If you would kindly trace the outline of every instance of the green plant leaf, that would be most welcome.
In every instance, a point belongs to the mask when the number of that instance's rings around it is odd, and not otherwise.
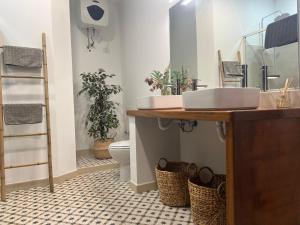
[[[82,81],[82,89],[78,92],[78,96],[86,94],[91,103],[87,116],[85,124],[88,128],[88,135],[95,139],[99,139],[104,140],[110,137],[110,132],[114,129],[118,128],[119,124],[119,120],[116,112],[119,105],[119,103],[116,103],[110,100],[112,96],[119,94],[122,90],[120,86],[106,83],[106,79],[115,77],[116,75],[112,74],[108,75],[104,69],[100,69],[96,72],[92,73],[84,73],[80,74]]]

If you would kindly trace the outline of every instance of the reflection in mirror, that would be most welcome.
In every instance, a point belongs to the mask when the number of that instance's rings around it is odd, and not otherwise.
[[[248,66],[248,71],[250,75],[248,78],[249,85],[253,87],[261,87],[263,90],[276,89],[282,88],[286,80],[287,79],[292,80],[292,87],[298,87],[299,81],[299,70],[298,47],[298,25],[297,0],[277,0],[270,4],[264,15],[261,16],[258,29],[250,34],[244,36],[245,62]]]
[[[178,2],[169,10],[170,24],[170,66],[172,71],[181,71],[183,67],[183,69],[187,71],[189,78],[194,79],[198,79],[197,50],[197,40],[196,17],[196,10],[195,6],[196,4],[194,0],[184,0]]]
[[[177,0],[176,4],[170,9],[170,30],[171,64],[172,69],[179,70],[183,65],[188,71],[192,78],[197,78],[210,87],[222,86],[227,87],[238,86],[259,87],[263,90],[276,89],[283,87],[287,78],[293,81],[292,87],[299,87],[298,29],[297,0],[216,0]]]

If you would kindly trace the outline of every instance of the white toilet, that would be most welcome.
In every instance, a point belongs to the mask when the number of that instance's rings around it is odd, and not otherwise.
[[[128,139],[127,141],[123,141],[117,142],[112,143],[109,147],[109,151],[113,159],[117,161],[120,165],[120,180],[123,181],[129,181],[130,179],[130,142]]]

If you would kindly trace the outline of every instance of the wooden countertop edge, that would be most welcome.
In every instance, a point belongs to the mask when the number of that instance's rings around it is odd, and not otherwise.
[[[151,118],[161,118],[172,119],[193,120],[197,120],[218,121],[225,121],[227,122],[231,120],[231,111],[186,111],[182,109],[173,109],[171,110],[128,110],[127,113],[128,116],[140,117]]]
[[[186,120],[213,121],[222,121],[226,122],[242,120],[252,120],[275,119],[300,118],[300,108],[293,108],[289,109],[266,109],[244,110],[237,110],[205,111],[187,111],[183,109],[156,110],[128,110],[127,113],[128,116],[140,117],[149,118],[155,118],[178,119]]]

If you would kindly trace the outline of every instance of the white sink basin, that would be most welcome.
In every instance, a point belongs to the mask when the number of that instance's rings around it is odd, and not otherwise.
[[[272,90],[274,91],[262,92],[260,95],[260,104],[259,108],[262,109],[276,109],[277,107],[277,101],[280,97],[280,91],[278,90]],[[300,108],[300,91],[298,90],[290,90],[289,89],[288,94],[290,101],[290,108]]]
[[[137,98],[137,108],[140,109],[178,109],[183,107],[182,98],[182,96],[180,95],[172,95],[168,96],[152,96]]]
[[[260,94],[260,89],[256,88],[214,88],[212,89],[207,89],[190,92],[183,93],[183,107],[187,110],[219,110],[223,109],[227,110],[232,109],[254,109],[259,106]]]

